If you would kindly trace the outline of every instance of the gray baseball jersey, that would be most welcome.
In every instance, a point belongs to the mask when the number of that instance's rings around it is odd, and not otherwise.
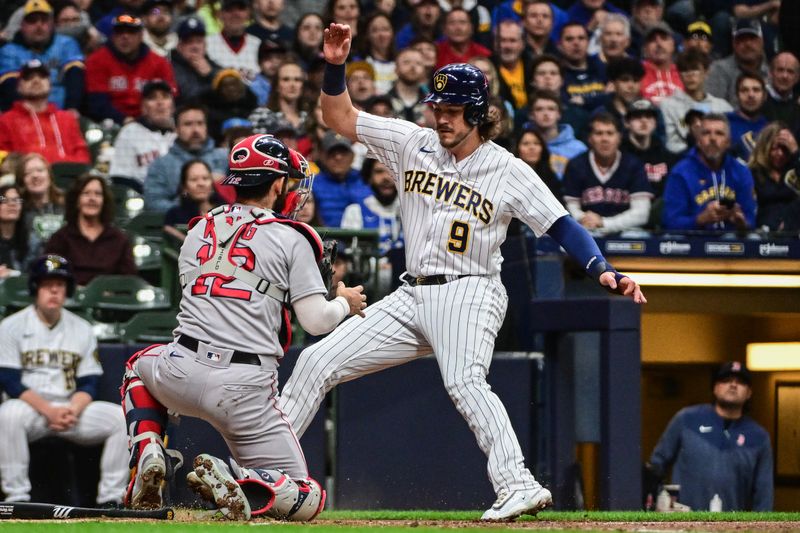
[[[283,350],[278,338],[282,322],[282,304],[269,296],[257,292],[240,280],[218,276],[204,276],[184,286],[178,319],[179,325],[175,331],[176,335],[184,333],[201,340],[212,340],[219,346],[258,354],[282,356]],[[247,223],[228,246],[230,260],[290,293],[290,302],[312,294],[326,292],[312,249],[305,237],[296,230],[281,223]],[[185,272],[199,265],[201,261],[212,256],[217,247],[213,226],[204,218],[190,230],[181,248],[179,259],[179,272]],[[248,212],[249,208],[236,203],[231,209],[231,223]]]
[[[164,346],[155,346],[140,354],[133,369],[158,402],[175,412],[204,419],[220,432],[238,463],[249,468],[280,468],[294,478],[305,479],[309,474],[299,442],[285,416],[277,407],[277,375],[278,359],[284,352],[278,337],[282,321],[282,304],[270,296],[258,292],[240,279],[213,274],[201,276],[184,287],[175,336],[188,335],[200,341],[196,352],[174,342]],[[326,293],[311,245],[300,232],[282,223],[261,223],[253,221],[242,224],[226,247],[228,260],[287,291],[291,303],[311,294]],[[214,225],[204,218],[190,230],[180,252],[179,265],[181,273],[190,272],[215,253],[217,244]],[[259,354],[260,365],[232,363],[234,350]],[[225,222],[234,226],[240,217],[249,215],[250,207],[234,204]]]
[[[406,267],[413,276],[450,275],[450,282],[439,285],[405,285],[365,310],[366,318],[350,318],[327,337],[303,351],[281,396],[281,407],[300,436],[305,431],[327,391],[338,384],[433,353],[439,365],[447,392],[475,435],[479,446],[488,457],[488,473],[496,491],[538,488],[538,484],[524,464],[524,458],[504,407],[486,382],[496,337],[507,307],[507,294],[499,279],[502,258],[499,252],[510,220],[516,216],[531,227],[537,235],[544,233],[556,219],[568,214],[532,169],[492,142],[483,143],[470,155],[459,162],[440,145],[437,133],[402,120],[382,118],[360,112],[357,121],[357,136],[381,162],[388,166],[396,178],[406,243]]]
[[[127,460],[127,435],[123,413],[120,405],[101,401],[93,401],[84,409],[75,425],[67,431],[57,432],[49,429],[47,419],[23,400],[11,399],[0,404],[0,475],[3,490],[8,500],[29,500],[31,485],[28,475],[29,455],[28,443],[52,434],[83,445],[105,443],[101,460],[101,473],[97,502],[121,502],[129,475]],[[22,384],[55,404],[67,404],[76,387],[76,380],[82,377],[103,374],[97,358],[97,344],[90,323],[63,308],[60,321],[51,328],[41,322],[32,304],[0,322],[0,368],[22,369]]]

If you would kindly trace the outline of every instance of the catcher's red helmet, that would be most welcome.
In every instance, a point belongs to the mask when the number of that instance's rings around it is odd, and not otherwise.
[[[282,177],[287,177],[291,179],[302,179],[306,177],[304,166],[305,161],[300,154],[284,145],[281,141],[270,135],[262,134],[256,134],[239,141],[232,149],[229,158],[229,175],[223,180],[223,184],[239,187],[250,187],[260,185]]]

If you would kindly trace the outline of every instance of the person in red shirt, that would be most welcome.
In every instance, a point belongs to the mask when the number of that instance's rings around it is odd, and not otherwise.
[[[33,59],[24,64],[20,70],[17,86],[19,97],[10,110],[0,116],[0,149],[8,152],[39,153],[50,163],[65,162],[89,163],[90,159],[87,145],[82,135],[76,116],[71,112],[58,109],[53,103],[48,102],[51,90],[50,70],[38,59]]]
[[[109,118],[121,124],[137,118],[141,112],[141,89],[148,80],[161,79],[165,81],[177,92],[176,84],[172,67],[167,60],[151,51],[143,42],[143,28],[141,19],[126,14],[114,17],[110,41],[103,47],[91,54],[86,60],[86,88],[88,104],[87,114],[96,120]]]
[[[675,41],[670,27],[663,22],[659,22],[647,30],[642,52],[645,75],[641,82],[641,93],[643,97],[657,105],[665,98],[670,96],[678,89],[683,90],[684,86],[673,59],[675,51]]]
[[[462,8],[454,8],[445,15],[443,33],[445,38],[437,44],[438,52],[436,68],[452,63],[466,63],[471,58],[476,56],[491,57],[491,51],[483,46],[473,41],[474,29],[469,13]]]

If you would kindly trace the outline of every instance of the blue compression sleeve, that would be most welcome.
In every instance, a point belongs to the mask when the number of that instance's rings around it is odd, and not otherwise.
[[[589,276],[596,280],[606,271],[613,271],[618,282],[623,277],[606,261],[596,243],[589,233],[571,217],[567,215],[560,218],[552,224],[547,233],[566,250],[568,254],[579,262]]]
[[[0,389],[4,390],[11,398],[18,398],[28,387],[22,384],[21,379],[21,369],[15,368],[2,367],[0,370]]]
[[[76,379],[76,388],[75,392],[84,392],[88,394],[94,399],[96,397],[98,382],[99,384],[100,376],[98,375],[88,375]]]
[[[346,68],[345,64],[338,65],[326,62],[325,69],[323,74],[322,91],[331,96],[336,96],[342,93],[346,90]]]

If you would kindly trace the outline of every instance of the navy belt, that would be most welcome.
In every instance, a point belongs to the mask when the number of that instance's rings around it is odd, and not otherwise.
[[[419,285],[441,285],[445,284],[456,279],[460,279],[469,276],[467,275],[457,275],[453,280],[452,276],[442,275],[420,276],[415,277],[406,273],[403,279],[412,287]]]
[[[259,355],[251,353],[235,350],[232,355],[230,363],[245,364],[260,366],[261,363]],[[188,349],[197,352],[199,343],[197,339],[182,333],[176,342]]]

